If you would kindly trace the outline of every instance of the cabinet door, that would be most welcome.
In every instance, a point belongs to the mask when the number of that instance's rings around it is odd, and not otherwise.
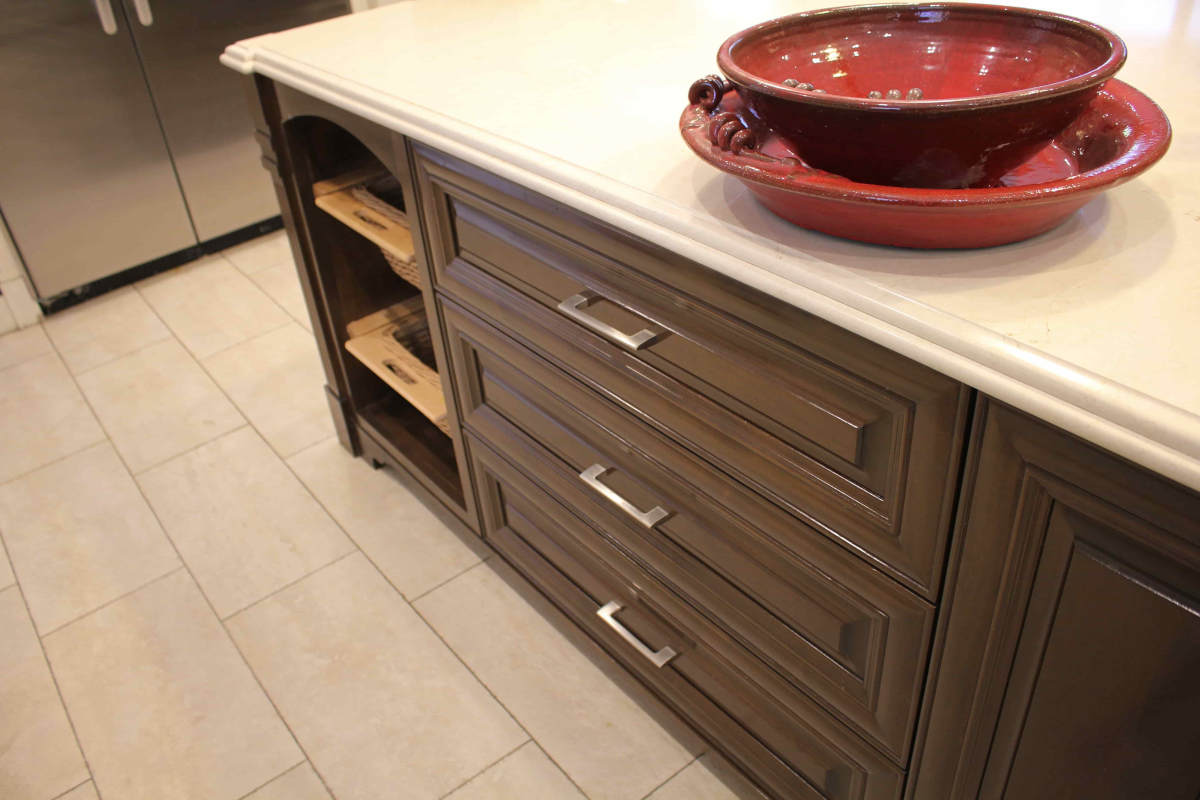
[[[1009,798],[1194,800],[1200,792],[1200,511],[1200,498],[998,404],[983,404],[974,472],[961,522],[941,639],[946,644],[933,678],[926,736],[913,773],[913,798]]]

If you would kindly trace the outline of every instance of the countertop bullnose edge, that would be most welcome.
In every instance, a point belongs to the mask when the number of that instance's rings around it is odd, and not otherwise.
[[[261,74],[453,155],[688,258],[972,386],[985,393],[1194,490],[1200,491],[1200,417],[1013,341],[976,324],[896,295],[856,276],[819,274],[781,275],[748,259],[752,243],[694,219],[679,209],[595,173],[571,165],[491,133],[314,68],[263,47],[262,38],[232,44],[221,56],[221,63],[243,74]]]

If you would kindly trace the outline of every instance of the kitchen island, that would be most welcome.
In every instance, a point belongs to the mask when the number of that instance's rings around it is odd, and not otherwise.
[[[778,797],[1195,797],[1200,624],[1200,381],[1195,377],[1200,195],[1191,76],[1200,68],[1199,24],[1174,6],[1052,5],[1108,26],[1126,38],[1131,58],[1120,76],[1162,104],[1177,130],[1174,148],[1153,170],[1093,202],[1061,228],[1027,242],[980,251],[910,251],[858,244],[804,231],[773,218],[737,183],[691,156],[676,130],[690,82],[712,71],[715,48],[732,31],[805,5],[510,1],[478,3],[413,2],[231,45],[222,60],[254,78],[260,140],[276,178],[326,366],[331,405],[345,445],[413,476],[468,529],[479,534],[765,789]],[[364,325],[419,312],[428,330],[411,372],[423,394],[361,357]],[[332,209],[355,177],[383,172],[399,180],[398,215],[349,232]],[[407,245],[379,232],[405,226]]]

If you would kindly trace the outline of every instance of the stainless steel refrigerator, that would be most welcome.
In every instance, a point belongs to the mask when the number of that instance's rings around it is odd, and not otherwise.
[[[231,41],[347,13],[346,0],[6,0],[0,30],[0,209],[40,298],[45,301],[127,269],[170,256],[279,214],[272,188],[262,167],[240,77],[219,65],[218,56]]]

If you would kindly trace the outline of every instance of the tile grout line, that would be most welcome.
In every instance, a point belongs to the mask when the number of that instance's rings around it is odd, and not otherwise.
[[[189,455],[219,439],[233,434],[240,431],[244,428],[252,427],[248,421],[242,415],[243,423],[235,427],[177,453],[152,464],[136,472],[131,469],[122,456],[121,459],[123,464],[132,477],[136,479],[177,459]],[[113,448],[120,454],[114,443]]]
[[[213,358],[235,348],[265,337],[270,334],[278,332],[292,325],[300,327],[293,317],[284,310],[287,320],[279,325],[255,334],[247,338],[223,347],[202,357],[183,345],[190,355],[199,363],[203,364],[204,360]]]
[[[406,603],[414,613],[437,638],[441,643],[505,712],[529,739],[536,742],[537,740],[521,721],[500,699],[495,693],[466,662],[464,658],[449,644],[441,634],[415,606],[404,598],[403,594],[380,568],[368,557],[367,560],[388,585],[396,592],[402,602]],[[548,759],[554,764],[585,798],[588,796],[569,774],[550,754],[546,753]],[[478,564],[474,565],[455,578],[460,577],[488,562],[482,561]]]
[[[279,311],[283,314],[286,322],[237,342],[231,344],[203,357],[208,358],[250,340],[282,328],[295,320],[281,304],[268,294],[230,260],[219,253],[212,255],[220,259],[238,275],[246,280],[272,304]],[[201,357],[188,346],[173,327],[163,317],[151,301],[143,292],[140,284],[134,283],[133,288],[150,309],[156,318],[170,331],[172,335],[197,362],[201,361]]]
[[[536,744],[532,738],[527,738],[515,747],[479,770],[443,794],[439,795],[438,800],[444,800],[486,772],[518,751],[530,744]]]
[[[350,550],[336,557],[330,561],[314,568],[303,575],[277,588],[260,598],[218,619],[224,623],[270,599],[321,571],[338,563],[360,552],[356,546]]]
[[[147,498],[142,494],[143,499],[151,510],[163,531],[164,535],[175,551],[188,575],[229,642],[258,687],[270,704],[275,713],[306,761],[313,765],[314,772],[330,796],[335,796],[324,778],[313,763],[307,751],[302,745],[276,703],[267,690],[261,679],[250,664],[226,625],[217,612],[211,600],[205,592],[160,519]],[[140,493],[142,487],[135,481]]]
[[[165,329],[167,335],[161,338],[152,340],[131,350],[102,362],[93,365],[76,373],[63,359],[68,371],[73,377],[79,378],[122,359],[142,352],[156,345],[162,344],[170,339],[176,338],[173,332],[169,329]]]
[[[284,261],[280,261],[265,267],[259,269],[252,273],[247,273],[239,267],[233,260],[226,257],[226,260],[230,262],[234,267],[248,278],[284,310],[286,314],[303,327],[305,323],[287,308],[283,308],[283,304],[268,292],[266,288],[261,285],[254,277],[277,267],[284,267],[289,268],[290,272],[295,273],[296,269],[294,258]],[[303,290],[300,296],[303,298]],[[308,319],[306,314],[304,319]]]
[[[453,655],[495,701],[510,717],[519,728],[532,740],[537,743],[536,739],[520,719],[500,699],[495,693],[466,662],[464,658],[449,644],[441,634],[415,606],[409,603],[413,611]],[[586,799],[588,795],[579,785],[563,766],[542,748],[549,760],[558,768],[567,779],[580,793]],[[402,593],[392,584],[393,589],[403,598]],[[470,569],[473,569],[488,562],[484,561]],[[385,574],[383,579],[388,580]]]
[[[51,800],[60,800],[89,782],[93,783],[95,789],[95,785],[93,780],[90,776],[89,778],[70,788],[58,795],[54,796]]]
[[[265,781],[239,797],[237,800],[244,800],[270,784],[309,762],[304,759]]]
[[[697,762],[701,757],[707,753],[707,749],[702,753],[697,755],[678,769],[659,784],[653,788],[643,796],[641,800],[648,800],[651,796],[669,783],[685,770]]]
[[[2,533],[0,531],[0,546],[12,569],[14,577],[14,582],[9,588],[15,588],[24,606],[48,672],[50,676],[79,753],[84,763],[85,768],[98,796],[102,800],[102,796],[93,771],[81,742],[74,720],[71,715],[47,652],[43,640],[37,634],[37,629],[33,620],[33,616],[18,575]],[[76,785],[67,791],[73,791]]]
[[[170,535],[165,525],[143,490],[141,485],[136,479],[130,469],[128,464],[114,445],[113,449],[117,454],[131,480],[136,488],[143,501],[154,517],[167,541],[175,552],[177,557],[183,566],[182,568],[187,574],[227,638],[259,688],[268,701],[295,744],[305,758],[312,765],[312,761],[307,752],[284,717],[274,700],[267,691],[260,678],[250,665],[244,654],[238,646],[232,635],[225,624],[221,619],[210,599],[196,578],[186,560],[183,556],[174,540]],[[334,794],[321,774],[314,763],[313,768],[322,784],[332,797]],[[75,732],[74,724],[70,717],[69,710],[67,710],[65,701],[62,697],[60,689],[59,693],[60,699],[71,723],[73,732]],[[111,438],[103,424],[97,417],[97,421],[105,435],[111,443]],[[95,411],[91,404],[87,399],[85,394],[84,400],[95,417]],[[76,733],[76,740],[82,754],[83,751],[82,745],[79,742],[77,732]],[[51,666],[51,673],[55,683],[57,689],[58,687],[57,679],[53,674],[53,670]],[[76,380],[76,386],[82,395],[82,389]],[[49,661],[48,656],[45,656],[44,645],[43,646],[43,653],[49,666]],[[55,353],[58,353],[57,347],[51,342],[52,347],[54,347]],[[85,761],[91,774],[90,764],[87,763],[85,754]],[[97,792],[99,795],[99,787],[97,783]],[[214,438],[218,438],[226,434],[222,434]],[[223,389],[222,391],[218,385],[218,389],[224,394]],[[94,773],[93,775],[93,783],[95,783]],[[158,316],[156,310],[154,315]],[[23,593],[21,598],[25,599]],[[59,353],[59,357],[61,360],[61,354]],[[207,441],[213,441],[213,438]],[[32,623],[32,614],[30,617]],[[261,437],[256,430],[255,432]],[[9,561],[11,565],[11,557]]]
[[[278,705],[264,684],[261,678],[251,665],[229,630],[227,623],[216,611],[211,600],[202,588],[179,551],[174,541],[166,531],[166,527],[159,518],[159,523],[163,530],[166,537],[187,569],[189,575],[220,625],[227,638],[268,702],[306,760],[312,767],[322,785],[331,797],[336,797],[326,779],[308,753],[283,714]],[[330,519],[332,523],[346,535],[348,540],[354,545],[354,550],[339,559],[347,557],[356,551],[361,552],[353,538],[349,536],[337,521],[312,493],[283,457],[268,443],[266,439],[253,423],[213,376],[200,359],[183,343],[150,302],[142,295],[143,299],[150,308],[151,312],[171,331],[173,336],[195,361],[199,367],[220,393],[242,417],[245,421],[245,425],[238,427],[250,427],[261,440],[265,443],[271,451],[299,483],[302,488],[318,505]],[[248,280],[251,280],[228,259],[218,253],[217,256],[221,258],[237,272]],[[158,515],[143,493],[143,498],[158,520]],[[233,432],[229,431],[209,440],[205,444]],[[133,288],[141,295],[141,289],[136,283]],[[280,307],[285,316],[290,320],[290,315]],[[310,575],[326,567],[321,567],[309,573]],[[269,300],[278,307],[276,301],[268,296]],[[135,479],[135,483],[141,492],[141,486]],[[256,284],[257,290],[262,291]],[[194,450],[203,445],[198,445]]]
[[[469,572],[486,563],[491,559],[493,554],[488,554],[479,558],[479,561],[463,569],[432,587],[411,598],[405,598],[411,604],[415,603],[451,582]]]
[[[38,359],[56,353],[52,350],[45,352],[39,353],[7,365],[0,368],[0,375],[8,371],[27,364]],[[43,323],[39,322],[34,326],[24,329],[17,329],[18,331],[31,329],[34,327],[41,327],[43,334],[49,343],[49,337],[44,328]],[[17,331],[11,331],[4,334],[0,334],[0,337],[5,337],[17,332]]]
[[[38,471],[54,466],[68,459],[105,444],[112,446],[112,441],[105,435],[103,438],[94,442],[90,443],[79,449],[60,456],[44,464],[40,465],[0,482],[0,487],[4,486],[27,477]],[[102,426],[101,430],[103,434]]]
[[[136,587],[117,596],[88,611],[81,614],[67,622],[61,624],[44,634],[39,634],[39,638],[45,639],[86,618],[148,587],[153,584],[170,576],[185,567],[181,560],[178,565],[163,573],[142,583]]]
[[[255,425],[219,382],[204,363],[203,359],[197,358],[180,340],[180,343],[192,357],[200,368],[221,394],[242,417],[245,421],[245,425],[233,430],[238,430],[242,427],[249,426],[256,434],[268,447],[299,484],[305,493],[317,504],[330,520],[347,538],[359,552],[363,552],[364,556],[366,555],[359,546],[357,542],[341,524],[329,509],[325,505],[311,490],[308,486],[292,467],[288,460],[303,452],[324,442],[331,437],[327,436],[302,448],[298,451],[286,457],[280,454]],[[142,474],[171,460],[178,457],[184,453],[181,453],[144,470],[138,474]],[[156,309],[147,301],[146,301],[152,313],[166,326],[166,323]],[[286,325],[282,325],[277,328],[265,332],[244,341],[249,341],[260,336],[264,336],[282,329]],[[203,444],[213,441],[235,431],[229,431],[209,440]],[[203,445],[198,445],[187,452],[191,452]],[[273,298],[270,298],[272,302],[275,302]],[[320,388],[324,391],[324,385]],[[284,310],[285,315],[288,313]]]

